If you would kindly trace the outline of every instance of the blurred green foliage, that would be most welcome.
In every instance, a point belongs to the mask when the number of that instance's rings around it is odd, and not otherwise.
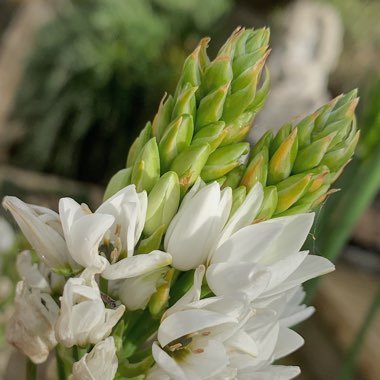
[[[124,158],[130,144],[142,126],[143,121],[150,118],[156,108],[164,90],[171,90],[186,54],[203,34],[229,9],[231,0],[215,0],[208,2],[197,0],[71,0],[63,3],[55,20],[43,28],[37,36],[35,48],[29,58],[14,106],[13,117],[26,127],[26,135],[22,143],[15,147],[14,162],[25,167],[51,172],[87,181],[104,181],[119,168],[124,166]]]

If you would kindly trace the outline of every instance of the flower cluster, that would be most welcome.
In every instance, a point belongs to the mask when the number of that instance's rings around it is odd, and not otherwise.
[[[301,346],[304,340],[291,328],[311,315],[315,309],[303,305],[302,282],[334,270],[333,264],[322,257],[301,250],[315,219],[311,211],[331,193],[330,187],[352,156],[359,136],[354,121],[354,110],[357,104],[356,91],[338,97],[295,125],[287,124],[274,137],[270,131],[260,139],[249,154],[250,145],[242,141],[247,134],[256,114],[264,104],[268,92],[269,74],[264,68],[268,52],[269,30],[246,30],[239,28],[228,39],[212,62],[206,54],[208,39],[203,39],[186,61],[175,94],[164,98],[152,123],[148,123],[130,149],[126,167],[114,175],[107,186],[104,203],[93,212],[85,205],[68,198],[59,200],[59,214],[43,207],[27,204],[15,197],[5,197],[2,204],[12,214],[33,249],[22,252],[16,261],[21,280],[17,286],[15,311],[8,325],[7,339],[35,363],[43,363],[55,347],[60,379],[66,378],[100,380],[124,379],[173,380],[293,379],[300,369],[273,363]]]
[[[74,378],[85,378],[87,371],[94,379],[112,379],[115,375],[118,361],[115,341],[121,338],[118,356],[123,367],[123,348],[130,337],[124,334],[112,338],[116,325],[137,310],[162,300],[162,289],[170,283],[172,292],[188,278],[189,288],[185,286],[180,298],[169,308],[167,297],[161,305],[160,319],[157,312],[139,323],[155,323],[156,330],[141,343],[136,352],[149,344],[155,363],[147,372],[147,379],[215,379],[289,378],[298,374],[298,368],[273,365],[273,361],[297,349],[303,342],[301,336],[288,328],[309,316],[314,309],[300,305],[303,295],[300,285],[308,279],[333,270],[333,265],[326,259],[300,251],[313,222],[313,213],[283,217],[253,224],[263,199],[263,191],[260,183],[253,188],[238,209],[231,213],[232,193],[230,188],[221,189],[217,181],[207,185],[198,180],[183,200],[166,233],[162,250],[134,254],[145,224],[147,199],[146,192],[137,193],[134,185],[127,186],[105,202],[93,214],[88,207],[67,198],[60,199],[59,215],[50,210],[27,204],[14,197],[6,197],[2,203],[12,214],[42,262],[39,267],[32,263],[31,252],[21,252],[16,265],[23,280],[17,285],[16,308],[8,329],[8,340],[36,363],[45,361],[50,350],[58,344],[68,348],[77,346],[92,350],[74,364],[72,371]],[[167,279],[175,270],[177,279]]]

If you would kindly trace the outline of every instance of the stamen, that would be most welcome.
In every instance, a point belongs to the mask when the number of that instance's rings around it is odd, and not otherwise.
[[[203,331],[201,335],[204,336],[208,336],[212,333],[209,331],[205,331],[204,333]]]
[[[181,343],[177,343],[173,345],[168,347],[171,352],[173,352],[177,350],[182,348],[183,347]]]
[[[110,256],[110,260],[111,264],[112,264],[116,263],[119,257],[120,253],[120,251],[116,248],[114,248],[111,253]]]
[[[204,352],[204,349],[200,348],[198,348],[194,350],[191,351],[196,354],[200,354]]]

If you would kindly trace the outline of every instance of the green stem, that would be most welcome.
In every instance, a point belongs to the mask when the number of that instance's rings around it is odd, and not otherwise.
[[[56,355],[57,374],[57,376],[58,380],[66,380],[65,366],[63,361],[62,358],[61,358],[57,348],[56,349],[55,351]]]
[[[365,318],[356,335],[352,345],[344,361],[343,365],[341,369],[339,380],[348,380],[352,379],[356,361],[361,349],[363,345],[364,340],[375,317],[380,306],[380,284],[379,287],[365,317]]]
[[[37,365],[34,363],[28,358],[26,361],[26,380],[36,380],[37,378]]]
[[[349,237],[352,230],[359,217],[370,204],[376,195],[380,185],[380,148],[374,154],[362,162],[358,161],[354,162],[352,167],[348,168],[343,178],[339,185],[345,189],[340,196],[328,201],[317,220],[318,251],[325,257],[334,262],[342,250]],[[307,293],[306,303],[310,303],[315,293],[318,282],[317,278],[308,283],[306,287]]]

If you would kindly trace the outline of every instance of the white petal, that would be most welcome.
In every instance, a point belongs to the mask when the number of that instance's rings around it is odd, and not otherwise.
[[[257,214],[260,209],[263,198],[263,192],[261,184],[256,184],[250,191],[247,195],[244,201],[241,206],[237,209],[228,222],[221,235],[219,245],[220,245],[234,233],[244,227],[251,224],[255,218]]]
[[[186,271],[195,268],[204,263],[219,233],[225,222],[226,213],[225,209],[230,207],[228,196],[229,192],[224,192],[222,198],[218,183],[213,183],[201,189],[192,199],[187,202],[186,207],[181,208],[170,224],[166,235],[164,244],[165,250],[173,256],[173,267],[177,269]]]
[[[162,321],[158,331],[158,340],[162,347],[179,338],[197,331],[214,327],[219,325],[226,324],[228,329],[228,325],[235,324],[237,323],[236,319],[217,313],[205,310],[185,310],[170,315]]]
[[[128,252],[128,256],[132,256],[134,248],[140,237],[144,226],[147,207],[147,196],[146,192],[137,193],[136,190],[135,185],[129,185],[118,192],[113,196],[104,202],[96,211],[96,213],[113,215],[115,219],[112,230],[117,224],[121,226],[121,239],[123,247]]]
[[[162,350],[156,342],[154,342],[152,348],[152,353],[153,357],[158,365],[167,373],[174,379],[179,380],[189,380],[181,368],[174,359],[169,356],[166,352]]]
[[[106,261],[106,259],[100,256],[98,252],[99,245],[102,240],[104,235],[113,223],[114,217],[110,215],[98,214],[92,214],[83,216],[74,222],[70,229],[70,236],[66,237],[70,244],[69,248],[72,256],[78,263],[85,267],[102,267]]]
[[[26,283],[30,287],[39,289],[50,294],[51,290],[49,284],[46,279],[39,270],[37,264],[32,264],[32,259],[31,255],[29,251],[22,251],[17,257],[16,265],[18,274]]]
[[[246,372],[248,373],[238,373],[239,380],[290,380],[294,378],[300,374],[300,370],[299,367],[289,366],[272,365],[265,368],[258,370],[253,370],[252,373]]]
[[[162,268],[150,273],[144,275],[131,278],[123,280],[119,287],[118,294],[121,301],[126,307],[129,310],[133,310],[144,309],[148,303],[151,297],[156,291],[158,286],[163,285],[163,277],[167,271],[167,268]]]
[[[278,339],[274,353],[274,360],[276,360],[286,356],[300,348],[304,343],[304,339],[298,334],[294,331],[290,329],[286,328],[280,328]]]
[[[312,255],[308,255],[296,271],[291,274],[281,285],[274,288],[265,294],[267,296],[277,294],[295,287],[308,280],[328,273],[334,270],[335,266],[328,260],[320,256]]]
[[[73,364],[73,380],[113,380],[115,376],[118,366],[118,360],[116,354],[116,350],[113,337],[110,337],[96,344],[90,353],[86,353],[81,359],[81,360]]]
[[[277,225],[274,223],[268,224],[264,222],[262,223],[247,226],[239,230],[218,247],[212,257],[211,262],[213,263],[231,261],[240,262],[238,261],[256,262],[261,258],[268,246],[272,244],[272,240],[276,239],[282,229],[281,225]]]
[[[200,300],[202,283],[205,272],[205,267],[202,265],[195,270],[194,275],[194,281],[192,287],[171,307],[164,312],[163,319],[170,315],[178,311],[182,310],[191,303],[195,302]]]
[[[268,250],[265,255],[260,261],[264,264],[270,264],[279,260],[282,258],[299,251],[304,243],[312,226],[314,219],[314,213],[308,213],[306,214],[300,214],[277,218],[264,222],[267,224],[275,223],[276,225],[281,224],[283,227],[282,231],[278,237],[273,240],[273,245]]]
[[[202,379],[208,379],[213,377],[224,371],[228,364],[229,363],[227,355],[223,344],[213,340],[209,340],[207,345],[200,347],[202,351],[201,353],[192,352],[185,356],[181,364],[184,371],[186,373],[189,380]],[[199,348],[195,345],[194,349]]]
[[[135,256],[125,258],[112,265],[108,265],[102,273],[101,276],[109,280],[113,280],[124,279],[138,276],[146,274],[150,272],[166,266],[171,264],[171,255],[165,252],[156,250],[151,252],[148,254],[142,254]]]
[[[302,252],[296,252],[286,257],[281,259],[268,267],[268,269],[271,273],[271,279],[268,285],[268,290],[272,289],[279,286],[293,273],[294,273],[297,269],[307,257],[308,253],[306,250]]]
[[[256,356],[258,352],[258,348],[257,345],[250,335],[243,331],[244,330],[240,330],[230,338],[225,343],[228,347],[242,352],[252,356]]]
[[[219,263],[210,265],[207,270],[206,274],[207,282],[211,290],[217,295],[229,295],[239,291],[245,293],[252,300],[260,295],[267,287],[271,275],[269,271],[257,264],[253,264],[248,262],[232,263],[227,262],[225,263]]]
[[[57,231],[41,220],[40,216],[34,211],[32,207],[15,197],[6,196],[3,201],[3,206],[12,213],[12,215],[18,224],[21,230],[31,245],[46,264],[48,266],[53,269],[58,271],[63,270],[63,271],[71,269],[70,265],[71,263],[70,258],[65,241],[61,235]],[[57,219],[59,215],[55,214]]]

